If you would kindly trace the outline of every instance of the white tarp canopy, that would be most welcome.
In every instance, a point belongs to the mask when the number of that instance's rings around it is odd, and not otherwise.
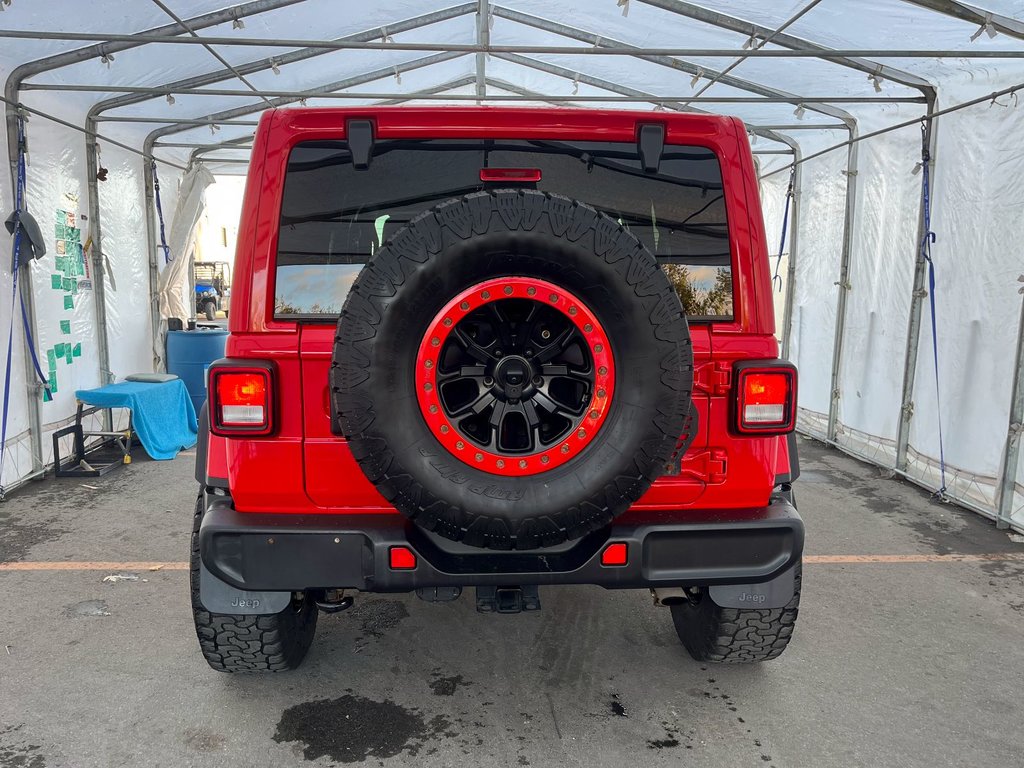
[[[940,486],[940,423],[949,497],[1017,527],[1024,526],[1024,476],[1016,456],[1024,402],[1017,393],[1024,192],[1024,111],[1013,88],[1024,88],[1024,0],[776,0],[575,0],[475,0],[459,3],[394,0],[357,4],[323,0],[253,0],[230,6],[208,0],[46,0],[0,0],[0,68],[8,119],[0,137],[14,163],[18,115],[26,115],[29,158],[27,204],[45,230],[56,229],[48,255],[24,271],[37,351],[56,372],[59,387],[50,402],[29,381],[20,331],[14,349],[3,485],[9,487],[41,470],[50,461],[49,434],[73,417],[74,391],[152,367],[159,270],[151,169],[160,176],[163,212],[174,211],[182,172],[198,162],[213,174],[244,174],[255,119],[271,106],[451,102],[514,103],[697,110],[734,114],[746,121],[761,168],[765,219],[773,249],[779,241],[786,191],[792,177],[795,195],[776,299],[780,342],[801,370],[800,429],[934,489]],[[937,338],[933,347],[921,212],[923,147],[929,149]],[[13,208],[13,184],[0,184],[0,218]],[[0,300],[0,328],[7,329],[12,307]],[[11,281],[9,259],[2,258],[3,281]]]

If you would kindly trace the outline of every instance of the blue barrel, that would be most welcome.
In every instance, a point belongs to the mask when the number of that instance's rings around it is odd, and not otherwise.
[[[206,370],[213,361],[224,357],[228,331],[219,329],[199,329],[192,331],[169,331],[166,340],[167,357],[167,371],[178,376],[185,384],[196,411],[197,415],[207,398],[206,381]]]

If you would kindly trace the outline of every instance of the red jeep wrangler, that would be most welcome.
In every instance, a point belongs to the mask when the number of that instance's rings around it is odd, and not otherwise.
[[[346,591],[415,593],[428,602],[453,600],[473,586],[478,611],[506,613],[540,609],[538,586],[568,584],[651,589],[656,604],[669,606],[678,635],[690,654],[701,661],[754,662],[778,657],[791,638],[799,601],[803,527],[794,505],[796,372],[778,358],[768,260],[756,175],[743,124],[734,118],[662,113],[557,109],[363,107],[356,109],[283,109],[264,113],[256,135],[240,227],[227,355],[209,369],[209,402],[202,412],[196,473],[200,486],[192,543],[192,603],[202,653],[213,668],[227,672],[292,669],[310,647],[319,614],[351,606]]]

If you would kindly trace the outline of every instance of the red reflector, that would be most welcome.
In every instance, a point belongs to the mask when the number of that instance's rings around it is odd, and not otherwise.
[[[605,566],[623,566],[627,564],[628,548],[626,543],[618,542],[608,545],[603,551],[601,557],[601,564]]]
[[[519,182],[540,182],[542,175],[540,169],[522,168],[482,168],[480,171],[480,181],[485,182],[518,181]]]
[[[409,570],[416,568],[416,555],[409,549],[402,546],[391,547],[389,552],[390,568],[393,570]]]

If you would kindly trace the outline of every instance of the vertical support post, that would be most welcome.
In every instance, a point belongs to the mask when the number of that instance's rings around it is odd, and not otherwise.
[[[156,237],[156,232],[154,220],[155,212],[155,181],[153,173],[153,159],[150,155],[143,160],[143,170],[145,197],[146,235],[148,260],[151,325],[153,357],[153,367],[156,372],[160,369],[163,357],[159,349],[160,327],[159,298],[158,294],[159,286],[159,272]]]
[[[830,442],[835,440],[837,433],[838,409],[841,392],[839,381],[845,332],[848,294],[852,287],[850,283],[850,267],[856,203],[856,185],[858,170],[858,147],[856,122],[847,122],[850,138],[846,173],[847,181],[843,236],[839,278],[834,342],[832,361],[829,410],[827,428],[827,438]]]
[[[907,336],[900,415],[896,443],[896,470],[906,473],[908,465],[909,434],[914,405],[913,400],[919,344],[921,320],[924,299],[927,295],[926,286],[927,263],[922,252],[921,244],[925,236],[924,207],[924,197],[922,192],[919,210],[917,237],[915,241],[915,268]],[[932,174],[931,178],[933,189],[937,140],[936,121],[933,115],[936,105],[934,93],[927,95],[928,101],[924,127],[923,146],[927,147],[930,159]]]
[[[105,259],[102,248],[101,215],[97,175],[99,155],[98,144],[95,134],[97,126],[91,115],[86,118],[86,168],[89,221],[89,236],[92,242],[93,283],[96,323],[95,323],[100,381],[101,386],[113,382],[113,374],[110,369],[110,363],[106,316],[106,306]],[[112,431],[112,413],[106,408],[103,412],[104,431]]]
[[[479,0],[477,15],[477,44],[481,46],[490,46],[490,9],[489,0]],[[486,64],[487,54],[479,51],[476,55],[476,95],[479,100],[486,98]]]
[[[790,242],[787,270],[787,279],[783,318],[782,343],[782,358],[789,360],[790,340],[792,331],[793,311],[795,296],[796,269],[798,254],[799,216],[799,210],[801,195],[801,153],[798,145],[794,144],[792,148],[794,155],[794,166],[792,182],[793,186],[793,193],[791,205]]]
[[[1013,383],[1008,428],[1003,457],[1002,471],[997,499],[997,510],[996,527],[1003,530],[1010,526],[1018,466],[1022,431],[1024,431],[1024,302],[1022,308],[1018,331]]]
[[[27,380],[31,382],[26,391],[32,461],[32,476],[40,475],[44,469],[41,413],[42,401],[39,388],[34,384],[33,363],[33,354],[25,334],[21,333],[23,339],[22,348]],[[6,112],[9,143],[12,185],[12,200],[16,200],[16,195],[18,172],[18,107],[8,103]],[[23,273],[19,289],[30,327],[37,336],[38,327],[31,283],[31,269],[26,259],[21,268]],[[17,334],[18,308],[12,307],[12,319]],[[25,193],[26,200],[24,204],[26,209],[28,193],[26,188]],[[26,123],[25,130],[27,144],[28,127]]]

